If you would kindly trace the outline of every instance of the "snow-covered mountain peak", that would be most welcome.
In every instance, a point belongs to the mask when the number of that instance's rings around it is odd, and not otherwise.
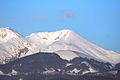
[[[43,32],[35,33],[28,37],[27,38],[30,42],[30,44],[31,42],[33,47],[34,45],[34,49],[37,51],[46,52],[58,52],[62,50],[63,52],[61,53],[64,53],[64,55],[62,54],[59,55],[63,55],[67,60],[70,55],[66,57],[65,55],[66,53],[68,54],[68,52],[65,51],[74,51],[75,51],[79,53],[79,54],[76,55],[81,56],[80,52],[81,53],[83,53],[88,56],[92,56],[92,58],[97,59],[101,59],[103,61],[115,63],[117,63],[118,59],[119,61],[120,55],[109,51],[102,48],[92,43],[79,35],[72,31],[67,29],[63,30],[61,30],[54,32]],[[73,53],[72,57],[74,55]],[[113,58],[115,57],[116,59]],[[43,46],[40,46],[41,45]]]
[[[104,62],[118,63],[120,59],[120,54],[106,50],[92,43],[80,36],[74,32],[68,29],[61,30],[54,32],[43,32],[33,33],[29,36],[25,37],[20,35],[20,34],[9,28],[0,28],[0,49],[1,55],[0,59],[6,58],[8,56],[14,56],[19,55],[19,57],[23,57],[27,55],[29,55],[33,53],[40,52],[56,52],[54,53],[61,55],[59,56],[67,59],[65,60],[68,60],[77,56],[81,56],[89,58],[92,58],[97,60],[106,61]],[[3,56],[3,57],[1,56],[2,54]]]
[[[2,42],[6,42],[12,38],[18,38],[20,35],[16,32],[10,28],[8,27],[4,28],[0,28],[0,44]]]
[[[57,41],[61,40],[61,39],[65,38],[65,37],[67,34],[73,32],[71,30],[65,29],[64,30],[60,30],[55,32],[43,32],[33,33],[29,36],[26,38],[37,40],[44,42],[49,43],[49,44],[54,42]]]

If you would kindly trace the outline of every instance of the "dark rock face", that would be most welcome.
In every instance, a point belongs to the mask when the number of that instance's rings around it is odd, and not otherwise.
[[[69,61],[62,59],[57,54],[53,53],[37,53],[35,54],[21,58],[15,60],[3,65],[0,65],[0,71],[4,72],[3,73],[2,76],[0,73],[0,80],[20,80],[18,79],[27,80],[85,80],[90,80],[94,79],[95,80],[100,80],[97,78],[100,78],[102,80],[113,80],[114,78],[114,74],[112,78],[108,77],[109,74],[104,76],[98,75],[100,76],[90,75],[84,75],[81,77],[82,73],[86,71],[90,71],[90,68],[94,68],[96,70],[100,72],[103,72],[110,71],[112,66],[110,63],[106,63],[97,61],[93,59],[84,58],[80,57],[74,58],[73,60]],[[72,70],[76,69],[80,72],[76,73],[75,71]],[[116,73],[116,76],[119,76],[119,70],[117,75]],[[119,80],[119,77],[115,77],[118,78]],[[71,65],[66,65],[69,64]],[[67,74],[70,73],[72,74]]]
[[[114,69],[119,69],[120,71],[120,63],[116,64]]]

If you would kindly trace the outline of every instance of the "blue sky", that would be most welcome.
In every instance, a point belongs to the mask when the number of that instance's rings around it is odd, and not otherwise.
[[[120,0],[0,0],[0,27],[10,27],[22,34],[26,36],[33,32],[50,31],[54,31],[64,29],[70,29],[74,31],[92,42],[106,49],[108,49],[116,51],[120,53]]]

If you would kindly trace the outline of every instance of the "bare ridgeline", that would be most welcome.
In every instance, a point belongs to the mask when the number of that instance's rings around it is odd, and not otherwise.
[[[13,30],[9,28],[0,28],[0,76],[0,80],[120,80],[120,70],[119,72],[120,66],[120,54],[107,50],[104,49],[99,47],[85,39],[74,32],[70,30],[62,30],[54,32],[45,32],[33,33],[29,36],[25,37]]]

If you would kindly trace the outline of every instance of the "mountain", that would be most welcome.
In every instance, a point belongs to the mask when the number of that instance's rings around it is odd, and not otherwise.
[[[24,37],[12,29],[10,28],[0,28],[0,53],[1,51],[0,57],[0,61],[2,64],[8,62],[17,58],[20,58],[26,56],[31,55],[38,52],[53,52],[57,54],[62,58],[68,60],[69,60],[73,59],[77,57],[81,57],[85,58],[94,59],[98,61],[105,62],[109,62],[113,64],[119,63],[120,61],[120,54],[116,53],[112,51],[106,50],[97,46],[94,44],[85,39],[74,32],[70,30],[66,29],[67,30],[62,30],[54,32],[45,32],[33,33],[29,36]]]
[[[1,51],[0,56],[0,63],[5,63],[10,61],[8,60],[12,60],[11,59],[20,57],[25,56],[26,53],[32,53],[32,48],[28,42],[25,38],[26,37],[24,37],[10,28],[0,28],[0,53]]]
[[[60,56],[55,53],[54,53],[38,52],[40,53],[35,53],[35,54],[20,58],[5,64],[0,65],[0,80],[118,80],[120,79],[119,75],[120,75],[119,71],[115,70],[116,69],[112,70],[111,68],[113,66],[109,63],[100,62],[93,59],[89,59],[80,57],[75,58],[69,61],[68,61],[64,59],[60,58]]]
[[[94,72],[103,72],[111,70],[111,67],[112,65],[108,63],[101,62],[91,59],[84,58],[80,57],[75,58],[70,61],[65,60],[61,58],[60,57],[60,56],[55,53],[51,53],[41,52],[39,53],[38,53],[24,57],[20,58],[5,64],[1,65],[0,66],[0,73],[1,71],[0,76],[1,74],[0,79],[5,80],[3,79],[7,80],[9,80],[7,79],[9,78],[5,79],[4,75],[5,76],[12,78],[17,78],[15,79],[10,79],[13,80],[20,80],[18,79],[22,78],[22,80],[38,80],[45,76],[45,75],[49,77],[55,78],[56,75],[60,76],[62,79],[62,76],[69,76],[69,80],[70,80],[71,75],[72,76],[78,78],[75,76],[83,75],[89,72],[93,73]],[[32,77],[31,75],[40,75],[35,77],[34,76]],[[28,78],[31,76],[31,78],[29,79],[25,79]],[[72,79],[75,80],[77,79]],[[44,78],[43,80],[45,80]],[[50,80],[49,78],[48,80]],[[100,65],[102,66],[99,66]]]
[[[120,54],[117,53],[112,51],[106,50],[94,44],[80,36],[74,32],[70,30],[67,29],[54,32],[43,32],[33,33],[29,36],[24,37],[22,35],[10,28],[0,28],[0,80],[37,80],[41,79],[42,80],[94,80],[118,80],[120,79],[119,74],[120,76]]]
[[[34,44],[32,45],[36,47],[34,48],[38,50],[38,51],[45,52],[55,52],[60,56],[65,59],[69,60],[74,58],[76,57],[83,56],[81,57],[93,58],[97,60],[113,63],[114,64],[120,62],[120,54],[116,53],[115,52],[106,50],[99,47],[94,44],[93,44],[87,40],[73,32],[74,31],[68,30],[59,30],[61,31],[51,32],[43,32],[31,34],[29,37],[26,38],[32,43]],[[43,45],[41,46],[37,47],[39,46],[37,45]],[[68,52],[67,53],[67,54],[64,53]]]

